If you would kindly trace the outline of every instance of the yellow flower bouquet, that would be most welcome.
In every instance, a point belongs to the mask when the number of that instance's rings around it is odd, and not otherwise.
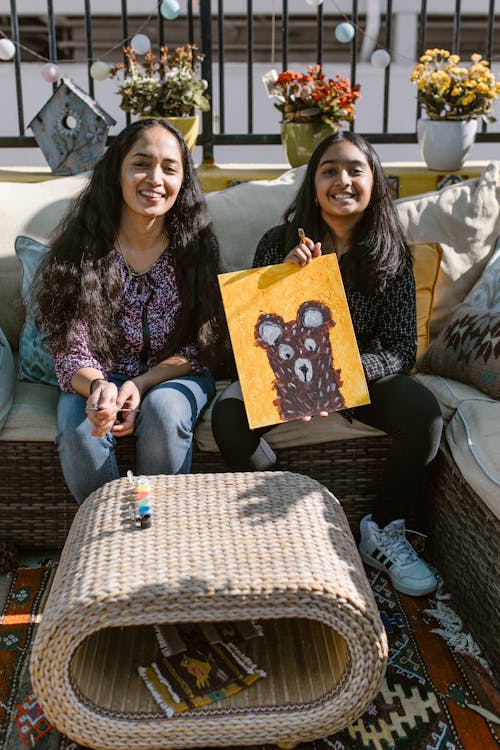
[[[500,92],[500,80],[496,81],[487,61],[478,54],[471,55],[471,63],[467,66],[460,63],[460,56],[443,49],[429,49],[419,59],[412,72],[411,81],[418,86],[418,100],[430,119],[439,120],[470,120],[482,117],[492,123],[495,119],[491,114],[494,102]]]

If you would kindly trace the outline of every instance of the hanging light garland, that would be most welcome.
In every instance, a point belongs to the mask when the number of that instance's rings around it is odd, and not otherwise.
[[[337,40],[342,43],[347,43],[351,42],[355,35],[356,30],[353,24],[349,22],[342,22],[336,26],[335,31],[335,36]]]
[[[385,49],[381,48],[377,49],[371,54],[370,61],[373,67],[380,69],[385,69],[390,65],[391,61],[391,54]]]
[[[16,48],[25,50],[44,63],[40,69],[40,74],[43,80],[49,83],[55,83],[60,77],[60,72],[57,63],[40,55],[34,50],[18,43],[16,44],[0,30],[0,61],[10,61],[16,56]],[[143,55],[151,48],[152,44],[148,36],[140,32],[156,14],[154,10],[145,20],[131,39],[124,39],[104,53],[106,56],[118,48],[122,48],[124,44],[129,43],[137,54]],[[107,79],[112,66],[101,60],[92,62],[89,70],[90,76],[97,81],[103,81]],[[180,6],[178,0],[163,0],[159,10],[163,18],[170,20],[177,18],[180,12]],[[92,60],[73,60],[72,63],[88,63]]]
[[[2,38],[0,41],[0,60],[6,61],[11,60],[15,56],[16,48],[14,44],[10,39],[6,38]]]
[[[167,20],[175,20],[179,16],[180,10],[180,6],[178,0],[163,0],[160,7],[160,15]]]

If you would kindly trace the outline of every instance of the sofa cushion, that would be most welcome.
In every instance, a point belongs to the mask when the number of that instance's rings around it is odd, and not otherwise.
[[[23,380],[46,383],[50,385],[57,385],[54,362],[53,358],[50,352],[46,335],[39,330],[33,318],[33,310],[30,300],[30,287],[43,255],[47,252],[48,247],[28,237],[18,236],[15,242],[15,250],[22,265],[21,292],[26,311],[26,317],[21,332],[19,343],[19,360],[18,379]]]
[[[468,483],[498,519],[500,519],[500,453],[498,449],[498,425],[500,421],[500,402],[493,402],[487,399],[471,399],[461,403],[446,430],[446,438],[453,457],[460,471]]]
[[[228,272],[251,268],[257,244],[266,231],[281,222],[284,212],[292,201],[303,179],[307,167],[303,166],[288,171],[275,180],[258,180],[245,182],[217,192],[207,194],[206,198],[213,222],[213,226],[220,245],[222,272]]]
[[[428,388],[435,396],[439,403],[443,417],[446,423],[452,418],[461,402],[470,399],[484,399],[486,395],[473,386],[459,381],[439,376],[416,372],[413,377]],[[494,404],[494,398],[490,401]]]
[[[473,385],[493,398],[500,399],[500,313],[486,311],[464,304],[458,306],[425,353],[417,362],[417,370],[454,379]]]
[[[352,424],[339,414],[335,412],[326,417],[315,417],[306,423],[300,419],[282,423],[273,427],[266,433],[265,438],[274,449],[279,450],[284,448],[311,445],[318,445],[328,442],[339,440],[347,440],[362,437],[371,437],[375,435],[384,435],[385,433],[358,420],[354,419]],[[199,448],[204,451],[211,452],[218,452],[218,448],[213,436],[211,425],[211,416],[215,402],[230,381],[217,381],[216,388],[216,396],[203,414],[201,419],[196,428],[194,437]]]
[[[428,346],[430,333],[430,323],[433,306],[435,288],[438,276],[442,254],[441,246],[437,243],[414,243],[412,249],[414,258],[413,267],[416,289],[417,323],[417,336],[418,340],[417,357],[421,356],[426,350]]]
[[[57,406],[59,391],[56,387],[44,384],[15,381],[14,398],[12,408],[5,423],[4,428],[0,432],[0,441],[43,442],[51,442],[55,440],[57,428],[56,423]]]
[[[14,365],[12,353],[10,345],[3,331],[0,328],[0,430],[1,430],[7,418],[12,406],[14,385]]]
[[[50,239],[56,227],[69,207],[72,200],[88,183],[88,174],[47,180],[37,183],[24,183],[0,182],[0,324],[13,350],[17,350],[20,333],[24,318],[24,312],[20,297],[20,288],[21,266],[14,252],[15,238],[19,235],[26,235],[44,242]]]
[[[493,398],[500,398],[500,244],[497,240],[493,254],[482,275],[467,296],[462,304],[457,306],[447,320],[439,334],[416,364],[419,371],[451,378],[473,385]]]
[[[496,312],[500,312],[500,236],[496,241],[493,253],[477,283],[473,287],[464,300],[465,303],[477,308]]]
[[[465,181],[435,192],[397,200],[397,209],[408,242],[439,242],[444,250],[437,285],[430,330],[431,338],[438,333],[451,310],[462,301],[480,276],[492,251],[494,241],[500,233],[500,161],[489,163],[479,178]]]

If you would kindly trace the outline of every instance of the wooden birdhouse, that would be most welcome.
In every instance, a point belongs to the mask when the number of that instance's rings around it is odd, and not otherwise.
[[[63,78],[51,97],[29,124],[37,142],[54,174],[65,175],[77,174],[92,169],[104,151],[109,128],[117,122],[87,94],[68,78]]]

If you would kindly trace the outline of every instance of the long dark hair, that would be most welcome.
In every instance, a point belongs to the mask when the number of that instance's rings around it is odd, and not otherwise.
[[[331,231],[321,216],[321,209],[316,203],[315,180],[317,169],[326,150],[332,145],[345,141],[350,142],[362,152],[367,160],[373,175],[373,187],[370,201],[361,219],[354,227],[350,251],[341,257],[341,265],[344,278],[352,285],[366,293],[371,294],[383,289],[387,281],[403,267],[410,267],[412,260],[410,250],[406,242],[379,158],[371,144],[358,134],[347,131],[334,133],[320,142],[311,157],[303,181],[295,199],[285,212],[284,219],[287,225],[286,243],[289,250],[297,245],[297,228],[302,225],[308,237],[319,239]]]
[[[56,231],[51,248],[43,261],[33,287],[38,325],[47,333],[54,350],[64,352],[70,347],[75,326],[80,321],[90,321],[88,329],[92,350],[104,367],[109,368],[120,351],[121,343],[117,324],[120,304],[121,280],[113,248],[120,224],[123,202],[120,180],[120,170],[125,156],[145,131],[158,125],[174,135],[180,146],[183,168],[183,181],[176,201],[163,220],[175,261],[176,276],[181,305],[174,330],[162,357],[171,356],[185,343],[196,343],[204,360],[210,364],[220,355],[215,351],[222,333],[224,317],[216,275],[219,270],[219,251],[205,199],[198,181],[191,155],[181,134],[167,122],[153,118],[133,123],[119,133],[96,165],[87,186],[79,195]]]

